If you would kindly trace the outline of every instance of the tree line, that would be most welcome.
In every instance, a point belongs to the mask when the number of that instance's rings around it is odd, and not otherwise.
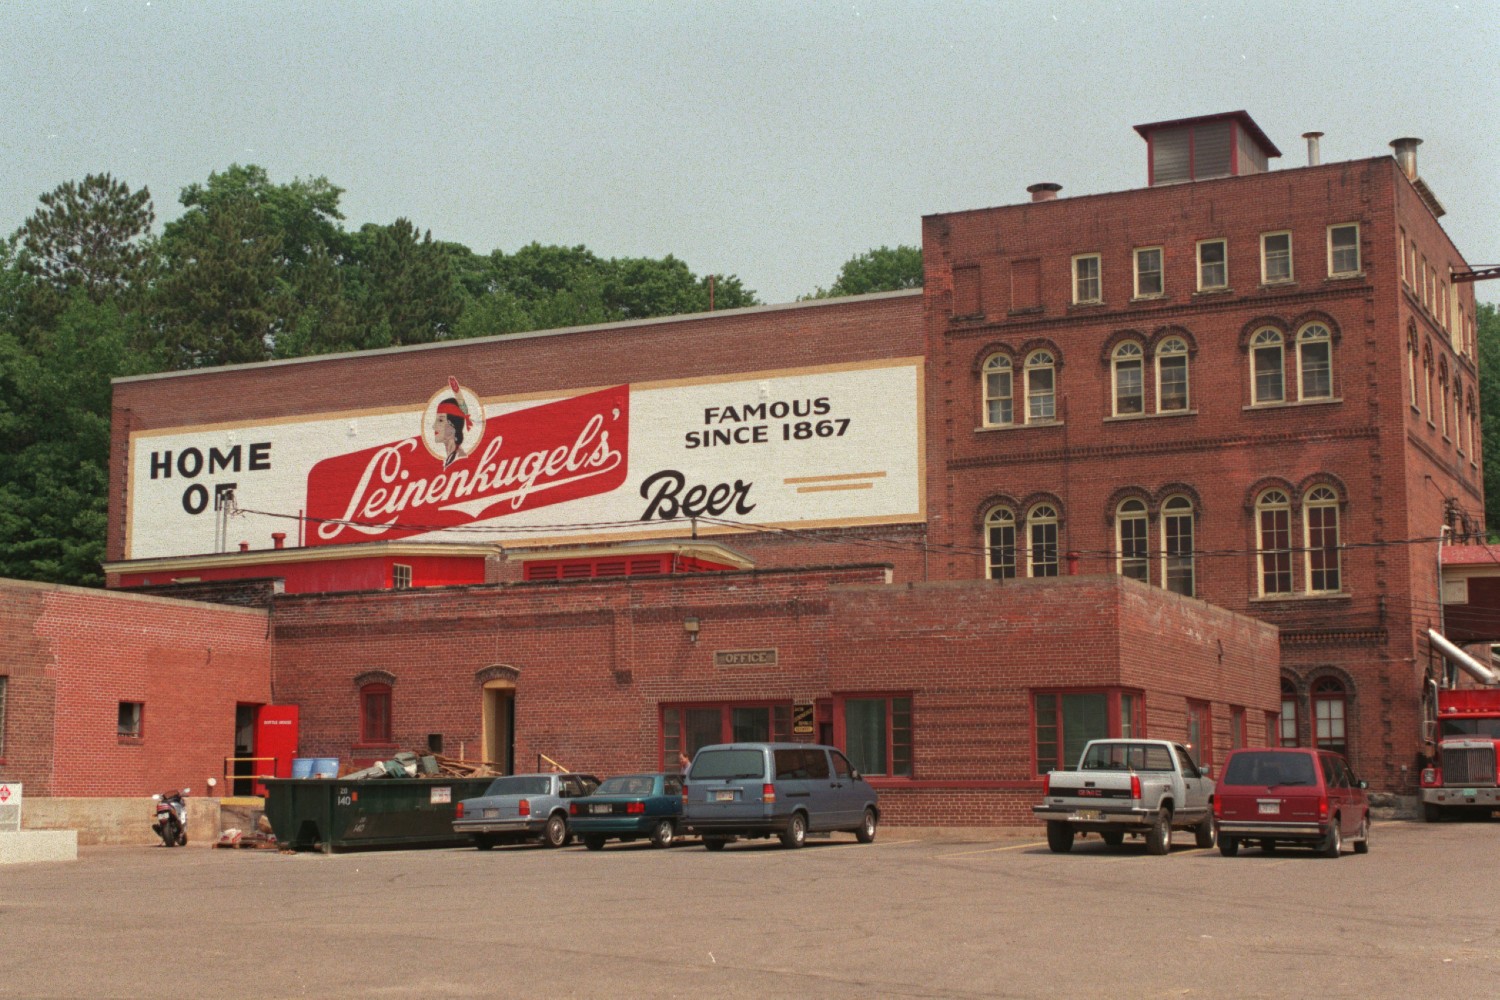
[[[757,305],[757,296],[734,275],[697,275],[678,258],[603,258],[585,247],[530,244],[514,251],[479,253],[457,243],[440,241],[405,218],[348,229],[339,206],[343,190],[323,177],[276,183],[257,165],[235,165],[181,191],[182,213],[158,229],[152,195],[105,174],[92,174],[41,195],[36,211],[0,245],[0,576],[81,585],[102,584],[106,516],[111,380],[115,377],[699,312]],[[920,286],[920,250],[883,247],[850,259],[828,289],[819,287],[803,299]]]

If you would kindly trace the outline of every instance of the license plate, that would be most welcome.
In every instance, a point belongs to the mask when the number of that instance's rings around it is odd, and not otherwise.
[[[499,814],[499,810],[496,808],[487,808],[483,809],[483,818],[498,818]]]
[[[1076,821],[1096,821],[1102,818],[1102,814],[1100,810],[1083,809],[1074,811],[1069,818]]]
[[[1280,802],[1276,801],[1262,801],[1258,803],[1258,810],[1259,814],[1279,814],[1280,810]]]
[[[713,801],[720,802],[730,802],[735,800],[735,790],[720,790],[714,792],[712,797]]]
[[[612,808],[610,805],[604,804],[595,804],[591,806],[591,812],[597,814],[607,814],[611,812]]]
[[[1477,798],[1477,789],[1471,788],[1465,788],[1463,791],[1463,797],[1467,799],[1472,799]]]

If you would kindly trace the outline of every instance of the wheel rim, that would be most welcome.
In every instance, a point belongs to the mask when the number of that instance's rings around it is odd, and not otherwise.
[[[873,813],[867,809],[864,818],[864,832],[867,837],[873,837],[875,833],[876,822]]]
[[[659,822],[656,829],[655,840],[659,846],[667,846],[672,842],[674,835],[674,831],[671,822],[664,820]]]
[[[565,823],[560,817],[554,816],[548,821],[547,832],[547,841],[552,846],[560,846],[565,838]]]

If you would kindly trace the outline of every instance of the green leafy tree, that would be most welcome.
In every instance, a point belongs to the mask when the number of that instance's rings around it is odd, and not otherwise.
[[[1487,530],[1492,540],[1500,540],[1500,311],[1494,304],[1480,304],[1477,308],[1477,342],[1479,357],[1483,471],[1485,500],[1485,519]]]
[[[827,289],[820,287],[804,299],[816,299],[918,288],[922,287],[924,278],[921,251],[919,247],[900,245],[894,248],[883,246],[858,255],[845,262],[832,286]]]
[[[152,254],[147,240],[155,217],[148,189],[133,190],[107,173],[87,175],[82,182],[68,181],[40,198],[42,206],[21,226],[23,268],[60,294],[79,286],[96,302],[128,290]]]
[[[359,339],[361,347],[381,347],[433,342],[451,337],[467,303],[453,249],[432,240],[430,231],[419,234],[409,220],[400,217],[390,226],[365,225],[352,242],[352,266],[359,274]]]

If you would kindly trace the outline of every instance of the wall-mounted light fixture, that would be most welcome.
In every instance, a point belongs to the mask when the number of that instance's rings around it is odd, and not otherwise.
[[[688,636],[690,642],[696,643],[700,629],[700,619],[695,616],[691,616],[684,619],[683,624],[684,630]]]

